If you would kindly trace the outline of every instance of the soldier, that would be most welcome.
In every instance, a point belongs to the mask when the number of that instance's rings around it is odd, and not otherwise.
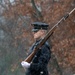
[[[23,61],[22,60],[21,65],[25,68],[27,68],[27,72],[26,75],[48,75],[48,73],[47,66],[49,61],[51,57],[51,50],[49,49],[51,49],[48,43],[49,42],[45,42],[45,44],[40,48],[39,49],[36,53],[31,63],[30,63]],[[35,41],[35,42],[30,49],[30,54],[32,52],[36,45],[37,46],[38,45],[41,39],[45,36],[49,25],[45,23],[39,22],[35,22],[31,24],[33,27],[33,29],[32,30]]]

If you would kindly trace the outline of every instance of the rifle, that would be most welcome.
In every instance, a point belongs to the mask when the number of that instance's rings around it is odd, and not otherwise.
[[[38,49],[46,42],[51,35],[55,30],[60,23],[68,18],[72,13],[73,11],[74,13],[75,7],[71,12],[67,14],[58,21],[58,23],[53,26],[45,36],[34,49],[32,53],[23,61],[25,61],[29,63],[31,62]]]

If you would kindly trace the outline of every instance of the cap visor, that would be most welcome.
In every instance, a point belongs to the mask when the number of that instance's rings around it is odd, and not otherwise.
[[[36,32],[40,29],[32,29],[32,32]]]

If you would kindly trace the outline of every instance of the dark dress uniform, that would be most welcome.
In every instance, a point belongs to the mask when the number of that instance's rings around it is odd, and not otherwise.
[[[49,44],[47,42],[40,48],[39,49],[36,53],[29,68],[28,69],[26,75],[48,75],[48,73],[47,66],[49,61],[51,57],[51,52]],[[45,23],[39,22],[35,22],[31,24],[34,28],[31,30],[34,32],[36,32],[41,29],[46,30],[47,30],[49,25]],[[30,54],[32,52],[35,47],[36,46],[37,46],[40,40],[38,41],[36,41],[32,46],[30,50]]]
[[[28,69],[27,73],[25,74],[28,75],[48,75],[47,65],[51,57],[51,52],[49,44],[46,42],[37,52],[34,57],[30,66]],[[40,41],[38,41],[34,44],[33,45],[30,50],[32,52],[34,48],[38,43]]]

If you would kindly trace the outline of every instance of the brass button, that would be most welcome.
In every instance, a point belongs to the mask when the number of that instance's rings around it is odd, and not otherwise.
[[[37,57],[36,54],[35,57]]]
[[[39,72],[42,74],[43,74],[43,71]]]

